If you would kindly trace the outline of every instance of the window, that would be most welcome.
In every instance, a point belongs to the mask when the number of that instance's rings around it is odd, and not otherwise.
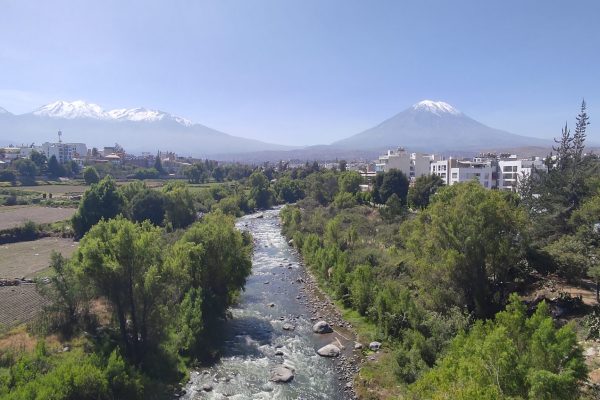
[[[457,179],[458,175],[457,177],[458,174],[455,172],[453,172],[452,175],[452,179]]]

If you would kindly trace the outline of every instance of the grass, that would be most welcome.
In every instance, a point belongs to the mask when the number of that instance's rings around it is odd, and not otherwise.
[[[23,206],[4,206],[0,207],[0,230],[9,229],[23,225],[26,221],[31,221],[37,224],[47,224],[65,220],[71,218],[77,209],[71,208],[43,207],[39,206],[25,205]]]
[[[50,261],[50,256],[52,251],[58,251],[66,257],[70,256],[74,252],[78,245],[70,239],[50,237],[32,241],[13,243],[0,246],[0,278],[18,278],[22,277],[31,278],[41,275],[46,276],[51,273],[48,269]]]

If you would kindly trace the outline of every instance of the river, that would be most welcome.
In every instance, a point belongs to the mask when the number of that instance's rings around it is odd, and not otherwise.
[[[287,243],[280,231],[279,209],[241,217],[236,224],[239,229],[247,230],[253,235],[255,243],[252,271],[238,305],[231,309],[232,316],[226,324],[221,358],[213,366],[191,372],[190,382],[186,387],[185,399],[324,399],[339,400],[347,398],[343,389],[343,382],[336,366],[337,360],[321,357],[315,353],[318,348],[332,341],[331,335],[319,335],[312,332],[314,320],[314,302],[312,311],[307,292],[303,287],[304,271],[297,254]],[[275,383],[270,381],[271,370],[281,364],[294,368],[294,379],[288,383]],[[287,331],[282,328],[286,323],[294,326],[295,330]]]

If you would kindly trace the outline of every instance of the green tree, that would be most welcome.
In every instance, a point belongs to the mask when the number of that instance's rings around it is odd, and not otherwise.
[[[354,171],[348,171],[342,173],[338,179],[339,189],[340,192],[345,192],[355,194],[360,191],[360,185],[362,182],[362,178],[358,172]]]
[[[142,222],[146,220],[150,221],[154,226],[160,226],[164,223],[165,217],[165,197],[160,191],[149,189],[147,189],[134,196],[129,205],[132,220],[136,222]]]
[[[429,205],[431,196],[435,194],[438,189],[444,185],[443,180],[438,176],[433,174],[431,175],[425,175],[418,177],[415,181],[413,186],[409,188],[408,195],[408,203],[411,208],[420,209],[427,207]]]
[[[45,169],[47,161],[47,158],[45,154],[41,152],[35,151],[37,150],[32,150],[29,157],[36,165],[39,171],[43,171]]]
[[[162,161],[159,154],[157,154],[155,158],[154,167],[155,170],[158,171],[159,174],[164,174],[165,172],[162,163]]]
[[[196,217],[196,209],[194,203],[193,197],[188,188],[182,183],[167,184],[163,189],[163,192],[165,196],[165,222],[170,225],[173,229],[178,229],[186,227],[195,221]]]
[[[372,304],[373,300],[373,295],[376,290],[372,271],[372,267],[365,265],[359,265],[352,273],[350,292],[353,305],[356,310],[362,315],[366,315],[369,308]]]
[[[263,172],[259,171],[255,171],[249,178],[250,193],[250,197],[254,202],[255,206],[260,209],[265,209],[269,208],[272,204],[272,193],[269,187],[269,182],[267,178]]]
[[[120,216],[114,219],[97,222],[81,240],[79,249],[73,258],[74,267],[82,277],[98,295],[105,297],[111,304],[111,309],[118,324],[122,344],[129,358],[136,363],[141,363],[148,352],[155,351],[164,339],[173,300],[173,285],[170,271],[164,266],[161,230],[147,222],[136,224]]]
[[[504,287],[522,273],[521,264],[524,258],[527,218],[523,211],[517,207],[501,192],[487,190],[474,181],[441,188],[432,203],[415,218],[405,223],[401,228],[401,239],[409,258],[413,276],[428,306],[439,311],[451,305],[460,306],[466,305],[469,310],[482,317],[489,316],[503,305],[507,294]]]
[[[279,201],[286,203],[293,203],[299,200],[305,196],[300,185],[297,180],[293,180],[288,177],[289,176],[285,176],[279,179],[278,179],[274,186],[275,192]]]
[[[409,186],[408,178],[406,176],[402,171],[395,169],[391,169],[385,173],[380,187],[379,192],[381,203],[386,203],[389,198],[392,194],[396,194],[399,198],[402,204],[405,205]]]
[[[48,163],[48,173],[50,177],[55,178],[62,177],[66,175],[66,172],[64,166],[59,163],[56,157],[56,156],[53,155],[49,158]]]
[[[467,399],[510,399],[563,400],[579,398],[580,384],[586,377],[587,370],[582,353],[577,341],[577,335],[570,324],[557,329],[545,303],[541,303],[533,316],[527,318],[525,306],[520,302],[517,295],[513,295],[505,311],[498,313],[495,320],[486,322],[478,321],[468,333],[463,333],[456,338],[438,365],[418,380],[412,388],[412,392],[417,398],[438,399],[454,398]]]
[[[19,178],[23,184],[35,184],[35,178],[38,173],[38,169],[35,163],[28,159],[19,159],[13,162],[16,169],[19,174]]]
[[[83,172],[83,176],[84,180],[87,185],[91,185],[99,182],[100,178],[97,171],[94,167],[90,166],[89,166],[85,168]]]
[[[102,219],[108,219],[113,218],[123,212],[125,203],[123,197],[117,187],[116,183],[112,177],[107,176],[98,183],[94,185],[85,192],[79,206],[78,210],[72,218],[72,223],[76,237],[80,238],[94,225]]]

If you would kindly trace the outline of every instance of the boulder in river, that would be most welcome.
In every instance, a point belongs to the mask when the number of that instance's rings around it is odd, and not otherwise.
[[[273,369],[271,373],[271,377],[270,380],[277,383],[286,383],[291,381],[294,377],[294,371],[288,367],[284,365],[280,365]]]
[[[291,331],[295,329],[295,326],[291,324],[287,323],[285,323],[282,328],[282,329],[287,331]]]
[[[324,334],[333,332],[333,330],[329,324],[324,321],[320,321],[313,325],[313,332],[315,333]]]
[[[212,385],[208,384],[204,384],[202,387],[202,388],[205,392],[209,392],[213,390],[213,389]]]
[[[329,344],[317,350],[317,352],[320,356],[327,357],[335,357],[339,356],[340,352],[340,350],[336,345],[332,344]]]
[[[354,349],[357,350],[359,350],[363,348],[363,345],[361,343],[357,342],[358,343],[355,343]]]
[[[381,345],[381,343],[376,341],[374,341],[369,344],[369,349],[373,351],[378,351],[380,349]]]

